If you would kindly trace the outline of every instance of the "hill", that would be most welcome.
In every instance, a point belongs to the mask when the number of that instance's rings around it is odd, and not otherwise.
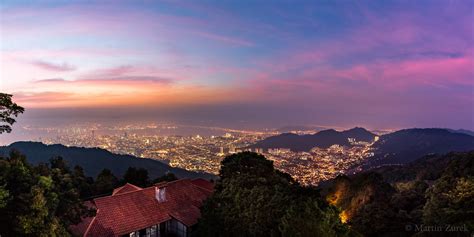
[[[292,131],[311,131],[309,130],[318,131],[326,129],[324,127],[314,126],[295,125],[294,125],[290,125],[292,126],[285,126],[277,129],[275,130],[281,133],[289,133]]]
[[[363,128],[357,127],[352,129],[340,132],[333,129],[325,130],[309,135],[299,135],[290,133],[286,133],[275,136],[269,137],[249,147],[252,148],[261,148],[265,149],[274,148],[288,148],[294,151],[310,151],[314,147],[326,148],[335,144],[347,146],[351,146],[347,138],[355,138],[357,141],[372,142],[376,135]]]
[[[417,128],[415,129],[405,129],[381,136],[379,140],[373,144],[374,152],[374,157],[366,161],[365,168],[368,168],[382,165],[393,164],[404,164],[415,160],[423,156],[430,154],[445,154],[449,152],[458,151],[458,152],[474,150],[474,137],[463,133],[454,133],[444,129],[438,129],[434,128],[422,129]]]
[[[457,133],[461,133],[466,134],[472,136],[474,136],[474,131],[469,130],[465,129],[456,129],[458,130],[450,129],[446,129],[450,131],[450,132]]]
[[[56,156],[60,156],[64,158],[70,167],[77,165],[83,167],[85,174],[89,176],[95,177],[105,168],[110,169],[116,176],[121,177],[129,167],[144,168],[148,170],[151,179],[162,176],[168,172],[174,173],[179,178],[205,178],[207,179],[214,178],[214,176],[206,173],[199,173],[187,171],[179,168],[174,168],[155,160],[139,158],[133,156],[114,154],[106,150],[97,148],[68,147],[58,144],[52,145],[48,145],[38,142],[16,142],[4,147],[0,147],[0,155],[8,155],[11,149],[16,149],[26,156],[29,162],[33,164],[37,164],[42,162],[47,163],[49,159]]]

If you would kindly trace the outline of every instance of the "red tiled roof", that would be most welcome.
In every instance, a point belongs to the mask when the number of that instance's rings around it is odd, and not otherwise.
[[[78,236],[83,236],[86,231],[95,217],[85,217],[87,218],[83,218],[81,222],[77,225],[74,225],[70,226],[70,230]],[[96,209],[95,205],[90,201],[88,201],[84,203],[85,206],[89,208],[93,208]]]
[[[195,224],[200,216],[200,207],[202,203],[212,192],[212,184],[205,185],[205,180],[200,181],[185,179],[159,184],[148,188],[140,189],[138,190],[126,191],[131,189],[131,186],[118,188],[116,192],[111,196],[104,197],[93,199],[97,210],[97,214],[92,220],[88,220],[89,224],[83,236],[114,236],[126,234],[135,231],[175,218],[187,226],[191,226]],[[155,188],[166,187],[166,201],[162,202],[158,202],[155,197]]]
[[[194,205],[190,205],[179,210],[174,210],[169,214],[175,219],[176,219],[187,226],[191,226],[197,223],[197,222],[200,217],[200,209]]]
[[[114,195],[118,194],[125,193],[133,191],[141,190],[143,189],[139,187],[129,183],[126,183],[124,186],[114,189],[112,195]]]
[[[207,180],[200,178],[196,179],[194,179],[191,181],[193,184],[205,189],[212,192],[214,188],[214,184],[210,182]]]

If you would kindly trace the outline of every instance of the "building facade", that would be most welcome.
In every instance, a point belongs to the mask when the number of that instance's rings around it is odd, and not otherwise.
[[[165,237],[170,236],[187,237],[191,235],[194,226],[197,222],[200,216],[200,208],[204,200],[212,194],[213,188],[213,184],[207,180],[201,179],[182,179],[170,182],[163,182],[147,188],[141,188],[131,184],[127,184],[114,190],[112,195],[104,197],[97,198],[86,204],[96,209],[96,216],[84,219],[80,224],[71,227],[72,232],[77,235],[90,237],[101,236]]]

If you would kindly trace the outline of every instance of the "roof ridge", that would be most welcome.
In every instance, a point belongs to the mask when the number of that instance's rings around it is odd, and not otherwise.
[[[112,196],[114,196],[123,189],[128,186],[130,186],[137,189],[138,190],[128,191],[131,192],[140,190],[144,189],[140,187],[127,182],[127,183],[119,187],[114,189],[112,193]]]
[[[163,181],[155,184],[151,187],[161,188],[159,187],[165,187],[171,185],[178,184],[176,183],[181,183],[186,181],[190,183],[192,183],[192,180],[188,178],[182,178],[184,179],[180,179],[171,181]]]
[[[192,185],[203,190],[208,192],[212,192],[212,189],[209,189],[201,186],[193,183]]]
[[[115,197],[134,193],[141,191],[147,190],[151,188],[154,188],[152,187],[148,187],[146,188],[142,188],[144,189],[129,191],[131,192],[119,193],[114,195],[114,194],[101,197],[96,198],[93,200],[97,200],[102,199]]]
[[[181,178],[183,179],[179,179],[167,182],[167,184],[172,184],[184,181],[189,181],[187,180],[191,181],[191,179],[187,178]]]
[[[140,190],[134,190],[129,192],[121,193],[116,193],[114,196],[114,194],[102,197],[95,198],[94,200],[102,199],[107,198],[115,197],[123,195],[130,194],[140,191],[148,190],[149,189],[153,189],[157,187],[157,186],[154,185],[149,187],[138,189]],[[172,181],[170,181],[163,184],[169,185],[167,184],[176,184],[176,183],[188,180],[190,181],[192,181],[188,178],[182,178],[184,179],[180,179]],[[195,186],[194,183],[193,185]],[[124,186],[120,187],[121,188]],[[189,182],[191,183],[193,182]]]
[[[99,209],[96,209],[96,213],[95,215],[91,221],[86,229],[86,230],[83,234],[83,236],[87,236],[87,234],[92,226],[94,222],[96,219],[98,212],[99,214]]]
[[[153,184],[153,186],[158,187],[162,185],[164,185],[168,183],[167,181],[163,181]]]
[[[214,186],[214,184],[208,180],[207,180],[203,178],[195,178],[197,179],[192,179],[191,182],[193,185],[206,191],[212,192],[213,190],[213,188],[208,188],[200,185],[192,181],[197,181],[201,180],[209,183]]]
[[[136,188],[142,189],[144,189],[136,185],[132,184],[128,182],[126,184],[121,187],[123,187],[127,185],[128,185],[132,186]]]

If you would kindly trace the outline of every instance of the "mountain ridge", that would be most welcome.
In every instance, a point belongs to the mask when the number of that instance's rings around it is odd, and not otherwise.
[[[7,156],[10,151],[14,149],[24,154],[30,163],[37,164],[42,162],[47,163],[52,157],[61,156],[71,167],[78,165],[82,167],[86,175],[96,177],[102,169],[106,168],[111,170],[116,176],[121,177],[129,167],[144,168],[148,170],[150,178],[154,178],[162,176],[169,172],[173,173],[180,178],[203,178],[207,179],[216,178],[212,174],[193,172],[179,168],[171,167],[161,162],[156,160],[136,157],[129,155],[114,154],[104,149],[99,148],[69,147],[59,144],[46,145],[40,142],[23,141],[19,141],[6,146],[0,147],[0,155]]]
[[[410,129],[404,129],[391,133],[380,136],[379,140],[373,144],[374,152],[374,156],[368,159],[363,166],[367,167],[371,167],[390,164],[404,164],[414,161],[423,156],[431,154],[445,154],[451,152],[461,152],[474,150],[474,137],[463,133],[454,133],[446,129],[438,128],[414,128]]]
[[[285,133],[267,138],[252,145],[248,148],[261,148],[265,149],[274,148],[288,148],[293,151],[310,151],[314,147],[326,148],[335,144],[346,146],[351,146],[347,138],[354,138],[358,141],[372,142],[376,136],[376,135],[361,127],[355,127],[351,129],[342,131],[339,132],[333,129],[328,129],[320,131],[314,134],[304,135],[299,135],[291,133]]]
[[[465,129],[446,129],[449,131],[455,133],[459,133],[466,134],[472,136],[474,136],[474,131],[469,130]]]

